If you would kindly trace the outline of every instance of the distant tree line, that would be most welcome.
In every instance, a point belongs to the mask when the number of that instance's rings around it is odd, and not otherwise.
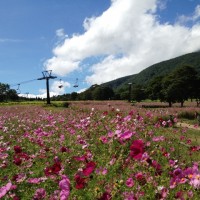
[[[66,94],[52,97],[51,99],[54,100],[114,100],[115,98],[115,94],[112,88],[108,87],[103,87],[99,85],[95,84],[96,85],[93,85],[85,91],[81,93],[72,92],[71,94]]]
[[[176,69],[167,75],[165,76],[158,76],[154,78],[146,85],[128,84],[124,87],[117,90],[114,90],[108,86],[104,86],[95,84],[83,92],[79,93],[73,92],[70,94],[66,94],[55,96],[50,99],[53,101],[63,101],[86,100],[126,100],[139,102],[146,99],[156,100],[160,100],[162,102],[168,102],[170,108],[173,103],[180,103],[182,107],[185,101],[189,99],[195,99],[198,107],[200,103],[200,78],[197,71],[193,67],[186,65],[176,68]],[[24,100],[28,100],[28,98],[22,97],[18,97],[16,90],[10,89],[9,85],[7,84],[0,83],[0,101],[9,101]]]
[[[156,77],[150,81],[147,85],[140,85],[134,84],[128,85],[115,91],[112,88],[95,84],[89,88],[85,91],[79,94],[74,92],[70,94],[61,95],[53,98],[53,100],[128,100],[135,101],[139,102],[146,99],[156,100],[160,100],[162,102],[168,102],[169,106],[171,107],[173,103],[180,103],[182,107],[185,101],[189,99],[195,99],[197,103],[197,107],[200,103],[200,78],[197,71],[192,66],[185,65],[177,68],[166,76],[160,76]]]
[[[4,83],[0,83],[0,102],[18,101],[35,101],[35,100],[39,101],[43,101],[43,99],[41,98],[35,97],[37,98],[31,98],[19,96],[20,95],[16,92],[18,91],[14,89],[10,89],[10,86],[9,85]]]

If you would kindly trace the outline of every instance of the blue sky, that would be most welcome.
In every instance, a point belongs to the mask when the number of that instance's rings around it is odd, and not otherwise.
[[[23,94],[27,93],[37,95],[45,96],[45,81],[39,81],[36,79],[42,77],[42,71],[50,69],[57,78],[50,81],[50,85],[51,95],[61,94],[81,91],[93,84],[99,84],[124,76],[137,73],[149,66],[155,63],[165,60],[187,53],[199,50],[200,46],[197,41],[200,41],[200,0],[100,0],[0,0],[0,82],[9,84],[13,89],[17,89],[20,82],[19,90]],[[78,88],[73,87],[76,81],[78,79]],[[64,87],[59,89],[60,82]],[[22,83],[26,81],[31,81],[27,83]]]

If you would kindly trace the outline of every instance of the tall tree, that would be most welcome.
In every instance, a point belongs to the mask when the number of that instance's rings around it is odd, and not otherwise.
[[[162,88],[163,100],[167,101],[169,104],[169,106],[171,106],[173,102],[180,102],[181,104],[181,108],[183,105],[185,100],[188,100],[188,98],[191,98],[194,94],[197,78],[197,72],[194,68],[190,66],[185,65],[183,66],[178,68],[162,80]]]
[[[157,76],[159,77],[155,77],[148,85],[146,91],[147,94],[150,99],[153,100],[163,99],[161,91],[162,91],[162,86],[163,76]]]

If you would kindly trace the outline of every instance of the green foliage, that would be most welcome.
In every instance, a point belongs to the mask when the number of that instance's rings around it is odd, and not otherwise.
[[[99,85],[96,85],[98,84],[92,86],[87,90],[85,91],[80,94],[80,99],[83,100],[106,100],[113,99],[114,97],[114,93],[112,89],[113,88],[107,87],[103,87]]]
[[[147,90],[149,97],[153,100],[157,98],[164,102],[168,102],[170,106],[174,103],[178,102],[182,103],[181,104],[182,107],[184,102],[190,98],[194,98],[198,99],[197,95],[196,95],[200,89],[200,85],[198,83],[197,71],[193,67],[186,65],[177,68],[169,74],[168,75],[163,77],[161,76],[154,78],[150,83],[147,88]]]
[[[181,102],[182,107],[183,106],[183,102],[187,100],[188,98],[192,98],[194,93],[195,93],[196,88],[198,88],[198,85],[196,85],[197,78],[196,73],[197,75],[197,72],[193,67],[184,65],[186,66],[181,66],[175,70],[167,76],[165,76],[162,80],[162,87],[163,99],[161,100],[164,100],[168,102]]]
[[[193,111],[182,111],[178,114],[178,118],[182,119],[182,118],[186,119],[193,120],[195,119],[195,115]]]
[[[134,85],[136,86],[132,88],[131,95],[131,99],[137,101],[137,102],[141,102],[142,100],[146,99],[146,95],[145,91],[141,85]]]

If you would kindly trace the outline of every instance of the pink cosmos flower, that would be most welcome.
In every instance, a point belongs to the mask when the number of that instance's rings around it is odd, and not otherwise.
[[[34,184],[38,184],[43,180],[41,178],[30,178],[26,181],[29,183]]]
[[[4,186],[0,188],[0,198],[4,197],[9,190],[11,189],[12,185],[12,183],[10,182],[8,183]]]
[[[101,142],[105,144],[108,143],[108,138],[106,136],[102,136],[98,139],[101,141],[103,141]]]
[[[178,121],[179,120],[175,117],[173,120],[174,123],[177,123]]]
[[[23,152],[17,152],[14,156],[14,158],[13,163],[19,166],[20,165],[22,164],[22,161],[25,161],[30,159],[29,155]]]
[[[131,138],[133,134],[132,132],[128,131],[127,131],[123,133],[118,137],[122,140],[127,140]]]
[[[130,146],[131,153],[130,151],[130,156],[136,160],[141,160],[142,156],[144,152],[144,144],[142,140],[134,140],[132,143],[131,148]]]
[[[158,162],[157,164],[157,161],[153,160],[151,165],[153,166],[151,167],[154,167],[156,171],[156,173],[155,171],[156,175],[161,175],[162,171],[161,166]]]
[[[184,171],[185,175],[186,176],[187,176],[189,180],[189,184],[193,186],[195,188],[200,188],[200,171],[198,169],[198,165],[195,163],[193,166],[193,167],[188,168]]]
[[[127,115],[129,116],[124,117],[124,121],[130,121],[131,119],[131,115]]]
[[[158,190],[156,194],[157,199],[164,200],[166,199],[168,194],[169,194],[169,190],[166,188],[162,186],[158,186]]]
[[[15,153],[21,153],[22,151],[21,147],[19,146],[14,146],[14,149]]]
[[[8,154],[6,153],[1,153],[0,151],[0,159],[3,160],[7,158],[8,156]]]
[[[107,192],[102,193],[104,194],[97,200],[111,200],[112,198],[111,194],[110,193],[106,191]]]
[[[133,192],[134,191],[129,191],[131,192],[124,192],[123,194],[124,198],[122,199],[127,200],[137,200],[138,199]]]
[[[193,197],[193,191],[189,190],[187,193],[187,195],[190,199],[191,198]]]
[[[176,200],[177,199],[184,200],[184,196],[183,198],[184,194],[183,191],[178,191],[175,195]]]
[[[62,146],[60,149],[61,152],[70,152],[70,150],[66,147]]]
[[[85,186],[87,182],[87,179],[82,177],[79,173],[77,173],[74,178],[76,183],[75,188],[78,189],[83,189]]]
[[[145,177],[143,173],[142,172],[138,172],[135,176],[136,180],[138,181],[140,185],[145,185],[146,183],[147,182]]]
[[[192,179],[191,179],[189,183],[190,183],[190,186],[191,184],[194,188],[198,188],[199,190],[200,186],[200,172],[199,174],[195,174]]]
[[[152,141],[157,142],[166,140],[165,139],[165,137],[163,136],[157,136],[159,137],[154,137],[153,136]]]
[[[44,199],[46,195],[46,192],[44,188],[39,188],[35,191],[34,198],[32,199],[40,200]]]
[[[20,173],[22,174],[18,174],[14,176],[13,176],[12,180],[18,182],[16,183],[20,183],[23,182],[26,178],[26,174]]]
[[[65,139],[65,135],[63,134],[61,135],[60,136],[60,140],[62,143]]]
[[[102,175],[106,175],[108,171],[106,168],[101,167],[97,169],[96,168],[96,173]]]
[[[178,168],[174,170],[171,175],[172,175],[172,177],[170,181],[170,187],[171,189],[176,187],[178,184],[184,183],[188,180],[185,179],[185,174],[183,170],[179,168]]]
[[[63,174],[62,179],[59,183],[59,186],[61,190],[60,195],[60,200],[67,200],[69,198],[70,192],[70,181],[66,175],[64,175]]]
[[[48,167],[47,166],[44,170],[45,175],[48,176],[56,174],[58,174],[61,169],[61,162],[57,161],[59,162],[54,162],[54,164],[52,166]]]
[[[114,157],[110,160],[109,164],[112,165],[116,162],[116,158]]]
[[[108,137],[111,138],[115,135],[115,133],[111,131],[108,132]]]
[[[77,161],[85,161],[86,160],[86,156],[84,155],[82,156],[73,156],[73,159]]]
[[[134,186],[134,182],[132,178],[128,178],[126,181],[126,186],[131,188],[132,187]]]
[[[169,163],[170,167],[175,167],[175,166],[177,162],[177,160],[169,160]]]

